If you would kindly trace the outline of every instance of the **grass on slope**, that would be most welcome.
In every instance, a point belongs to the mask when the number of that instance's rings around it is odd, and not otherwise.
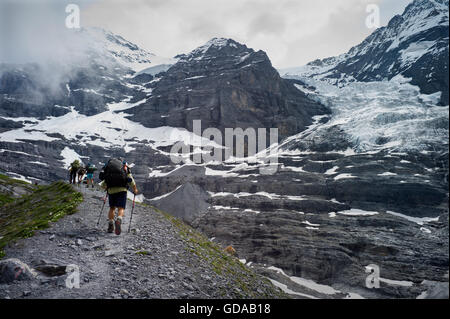
[[[83,201],[82,194],[74,190],[69,184],[60,181],[44,186],[34,186],[27,184],[29,188],[29,193],[17,198],[13,198],[9,194],[1,193],[0,212],[0,258],[4,257],[5,254],[2,249],[9,243],[21,238],[27,238],[33,235],[35,230],[43,229],[49,227],[49,222],[55,222],[65,215],[76,213],[77,205]],[[5,186],[13,187],[17,181],[5,176],[0,175],[1,183]]]
[[[0,173],[0,207],[7,203],[14,201],[14,194],[13,196],[14,190],[20,190],[24,193],[29,193],[33,191],[34,187],[30,184],[24,181],[11,178]]]

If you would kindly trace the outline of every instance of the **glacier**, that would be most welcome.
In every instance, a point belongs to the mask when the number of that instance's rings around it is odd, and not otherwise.
[[[422,152],[433,151],[444,148],[448,148],[448,138],[449,106],[437,106],[441,94],[421,94],[419,87],[410,84],[409,79],[399,75],[388,81],[360,82],[353,82],[341,87],[334,85],[322,80],[299,74],[300,75],[285,75],[286,78],[300,80],[304,85],[295,84],[297,88],[302,91],[309,97],[329,107],[334,112],[326,124],[316,123],[304,132],[298,134],[296,138],[304,138],[308,135],[312,140],[322,130],[332,127],[339,127],[348,135],[357,153],[387,150],[395,152],[403,152],[412,150]]]

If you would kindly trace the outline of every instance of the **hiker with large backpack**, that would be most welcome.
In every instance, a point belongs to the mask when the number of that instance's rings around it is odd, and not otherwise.
[[[87,179],[87,188],[89,187],[89,183],[93,184],[92,185],[92,188],[94,188],[94,173],[97,169],[93,164],[89,163],[88,164],[86,167]]]
[[[125,162],[120,159],[112,158],[108,162],[99,174],[99,178],[102,180],[101,187],[106,190],[109,198],[109,205],[110,207],[108,215],[108,232],[112,233],[114,230],[116,235],[120,235],[122,220],[124,216],[126,205],[128,188],[132,187],[135,196],[138,192],[136,185],[130,169]],[[116,207],[118,211],[116,219],[114,221]]]
[[[79,160],[77,159],[70,164],[69,169],[69,182],[72,184],[76,184],[76,178],[78,170],[79,169],[81,165]]]

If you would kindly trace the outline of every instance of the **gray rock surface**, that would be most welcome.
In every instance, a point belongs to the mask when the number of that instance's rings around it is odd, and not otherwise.
[[[355,292],[367,298],[416,298],[426,289],[421,281],[428,280],[444,284],[449,281],[445,276],[448,271],[448,210],[445,177],[445,162],[440,162],[441,156],[431,153],[427,157],[419,153],[393,155],[388,153],[344,155],[337,152],[310,152],[300,155],[284,155],[279,158],[279,169],[276,174],[267,176],[259,174],[257,166],[249,165],[237,170],[237,164],[207,165],[212,169],[225,175],[165,176],[151,179],[153,195],[164,196],[166,202],[177,201],[174,190],[192,182],[207,191],[209,207],[205,213],[199,215],[191,224],[224,246],[231,245],[237,250],[239,256],[262,274],[288,285],[290,289],[310,296],[311,292],[267,267],[273,266],[282,269],[287,275],[314,281],[320,284],[335,287],[345,294]],[[410,287],[398,286],[385,283],[377,290],[365,289],[365,266],[373,263],[379,265],[382,277],[391,280],[412,283]],[[329,295],[311,294],[320,298],[338,298],[339,294]],[[176,210],[166,206],[167,213],[177,214]],[[351,178],[335,178],[339,176],[351,176]],[[316,139],[316,146],[322,142]],[[387,170],[393,174],[384,175]]]
[[[427,289],[421,296],[421,298],[426,299],[448,299],[449,297],[449,283],[447,282],[423,281],[422,284]]]
[[[194,220],[197,216],[205,212],[210,206],[207,202],[209,196],[205,191],[196,184],[186,183],[178,188],[169,196],[149,201],[156,207],[167,212],[172,212],[172,215],[187,222]]]

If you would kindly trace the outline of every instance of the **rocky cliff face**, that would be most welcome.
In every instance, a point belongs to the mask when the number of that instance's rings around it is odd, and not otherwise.
[[[303,152],[291,149],[280,154],[278,171],[275,175],[261,176],[259,169],[263,164],[249,165],[233,164],[197,166],[187,165],[179,167],[162,166],[151,173],[151,183],[146,184],[146,192],[155,195],[148,203],[169,211],[173,207],[194,207],[206,201],[210,206],[205,210],[194,210],[184,219],[223,246],[232,245],[246,264],[300,294],[322,298],[362,297],[369,298],[415,298],[429,290],[422,282],[446,283],[448,274],[448,215],[445,161],[439,168],[425,155],[413,154],[367,153],[351,154],[335,151]],[[365,287],[366,272],[364,267],[376,263],[381,269],[381,277],[386,279],[380,289],[372,290]],[[182,185],[197,185],[209,195],[207,199],[197,191],[181,190]]]
[[[163,74],[153,88],[151,98],[126,112],[133,114],[130,118],[148,127],[158,127],[163,126],[182,127],[192,130],[192,120],[200,119],[204,128],[212,127],[220,129],[223,133],[224,128],[278,128],[280,137],[286,137],[304,130],[311,122],[312,116],[329,112],[326,108],[309,99],[288,81],[281,78],[263,51],[255,51],[230,39],[215,39],[185,55],[176,56],[180,59]]]

